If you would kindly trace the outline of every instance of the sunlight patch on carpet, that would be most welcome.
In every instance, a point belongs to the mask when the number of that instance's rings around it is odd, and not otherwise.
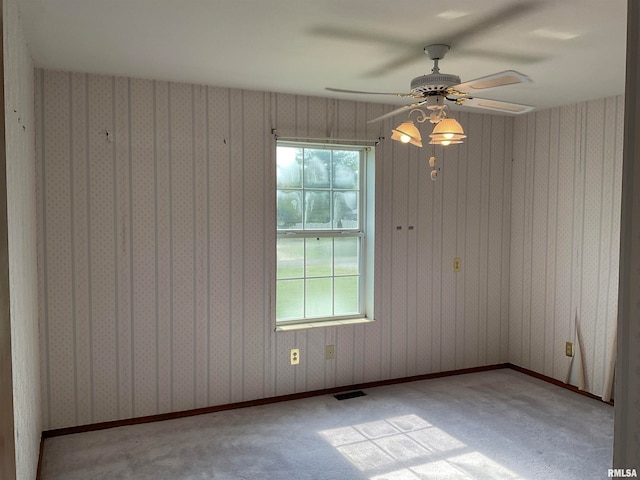
[[[361,471],[373,474],[370,480],[414,480],[418,479],[459,480],[479,478],[490,480],[517,480],[521,478],[510,470],[468,446],[456,438],[417,415],[405,415],[396,417],[320,431],[320,435]]]

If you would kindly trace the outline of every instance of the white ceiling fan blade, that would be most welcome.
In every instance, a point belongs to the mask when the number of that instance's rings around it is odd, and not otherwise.
[[[523,83],[528,83],[532,81],[525,75],[513,70],[507,70],[465,82],[451,88],[456,91],[470,94],[476,92],[497,87]]]
[[[456,100],[456,102],[464,106],[486,109],[512,114],[522,114],[534,110],[533,106],[500,101],[482,98],[470,97],[463,97]]]
[[[428,100],[423,100],[425,101],[416,102],[412,104],[406,105],[371,120],[368,120],[367,123],[372,123],[389,118],[409,109],[417,107],[424,104]]]
[[[325,90],[341,93],[367,94],[370,95],[391,95],[395,96],[404,97],[421,98],[414,95],[410,93],[404,93],[382,92],[377,92],[363,91],[343,89],[333,88],[329,87],[325,87]]]

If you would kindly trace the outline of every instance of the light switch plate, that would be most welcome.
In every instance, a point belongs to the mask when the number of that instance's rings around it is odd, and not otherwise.
[[[571,342],[566,342],[565,347],[565,352],[566,356],[571,357],[573,357],[573,343]]]
[[[335,346],[333,345],[326,345],[326,358],[327,360],[331,360],[335,359]]]
[[[461,271],[461,259],[456,257],[455,259],[454,257],[453,268],[454,272],[458,272]]]

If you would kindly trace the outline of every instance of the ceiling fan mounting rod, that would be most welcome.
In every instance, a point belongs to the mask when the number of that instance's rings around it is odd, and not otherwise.
[[[430,59],[434,61],[434,66],[431,73],[437,74],[440,72],[438,64],[439,60],[444,58],[444,57],[449,50],[451,46],[443,44],[434,44],[424,47],[425,52],[429,57]]]
[[[450,49],[450,46],[445,44],[433,44],[425,47],[424,48],[425,53],[428,55],[431,60],[440,60],[444,58],[444,57]]]

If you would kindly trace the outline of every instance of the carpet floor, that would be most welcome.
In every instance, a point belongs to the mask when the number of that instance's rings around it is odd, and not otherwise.
[[[489,371],[365,389],[366,395],[340,401],[328,395],[159,422],[49,438],[44,442],[41,480],[108,479],[270,479],[348,480],[487,479],[555,479],[572,480],[606,479],[612,460],[613,430],[613,407],[510,369]]]

